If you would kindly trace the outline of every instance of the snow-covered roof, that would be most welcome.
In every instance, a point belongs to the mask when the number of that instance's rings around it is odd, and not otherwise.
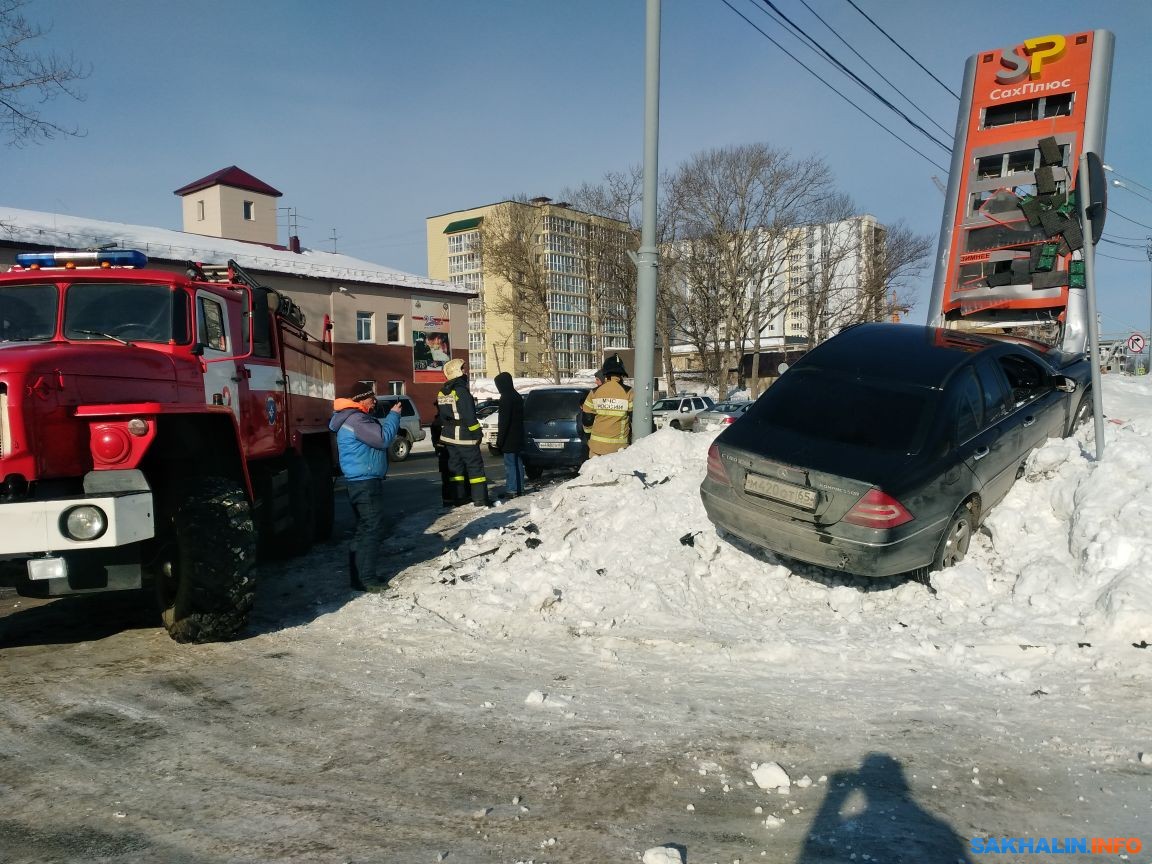
[[[258,244],[166,229],[90,219],[68,215],[24,210],[0,206],[0,242],[72,249],[115,243],[122,248],[139,249],[151,258],[180,262],[191,260],[207,264],[225,264],[231,258],[247,269],[306,277],[340,280],[473,296],[475,292],[444,281],[396,270],[345,255],[306,248],[299,253]]]

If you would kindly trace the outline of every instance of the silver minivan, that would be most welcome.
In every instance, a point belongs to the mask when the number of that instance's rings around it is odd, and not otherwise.
[[[379,395],[372,414],[378,418],[384,418],[398,399],[401,403],[401,411],[400,428],[389,449],[389,461],[400,462],[407,458],[414,443],[422,441],[428,433],[421,425],[419,412],[410,397],[403,395]]]

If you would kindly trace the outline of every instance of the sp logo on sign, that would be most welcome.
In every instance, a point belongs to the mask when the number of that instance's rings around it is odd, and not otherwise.
[[[1023,54],[1014,49],[1005,49],[1001,52],[1000,63],[1005,68],[997,73],[996,82],[1000,84],[1011,84],[1022,80],[1026,77],[1033,81],[1040,78],[1044,66],[1056,62],[1064,56],[1066,49],[1066,38],[1061,35],[1049,35],[1025,40],[1022,46]]]

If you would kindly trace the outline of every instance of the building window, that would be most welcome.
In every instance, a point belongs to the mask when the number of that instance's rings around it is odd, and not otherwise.
[[[519,353],[519,359],[521,363],[528,363],[528,352],[523,351]]]
[[[203,199],[196,201],[197,213],[197,221],[205,221],[205,203]]]
[[[398,380],[388,381],[388,391],[390,395],[403,395],[404,382]]]
[[[245,200],[243,203],[243,217],[245,221],[255,221],[255,207],[254,202]]]
[[[374,334],[374,314],[370,312],[364,312],[358,311],[356,314],[356,336],[357,342],[364,343],[372,343],[375,341]]]
[[[521,330],[518,334],[518,341],[522,343],[528,341],[528,335],[525,331]]]
[[[386,341],[390,344],[394,344],[402,342],[401,326],[403,315],[388,313],[387,317],[386,328]]]

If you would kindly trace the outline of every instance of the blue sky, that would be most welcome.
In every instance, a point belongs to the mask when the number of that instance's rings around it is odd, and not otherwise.
[[[47,106],[48,117],[85,128],[87,136],[0,150],[0,205],[177,229],[182,219],[174,188],[234,163],[285,193],[279,204],[296,208],[303,243],[312,247],[338,251],[414,273],[426,273],[424,218],[521,194],[558,196],[561,190],[642,161],[644,0],[497,0],[483,4],[462,0],[335,0],[327,5],[299,0],[186,0],[182,2],[31,0],[24,13],[52,29],[42,44],[92,65],[84,104],[60,100]],[[857,205],[886,222],[901,219],[935,237],[944,200],[931,178],[947,176],[849,107],[718,0],[663,0],[660,167],[667,170],[702,149],[758,141],[825,158]],[[972,0],[962,4],[908,0],[855,0],[889,33],[956,92],[968,55],[1038,35],[1104,28],[1117,36],[1106,162],[1129,179],[1152,188],[1152,124],[1146,87],[1152,35],[1152,1],[1049,2],[1043,6]],[[948,131],[955,126],[956,100],[905,58],[844,0],[807,0],[810,5]],[[1143,250],[1101,245],[1099,263],[1098,278],[1103,330],[1109,334],[1149,327],[1150,267]],[[754,0],[728,1],[945,169],[949,158],[783,34]],[[1115,188],[1109,203],[1141,225],[1111,217],[1106,234],[1140,245],[1152,230],[1152,200]],[[774,2],[841,58],[848,52],[798,0]],[[931,274],[926,272],[913,320],[923,320]]]

